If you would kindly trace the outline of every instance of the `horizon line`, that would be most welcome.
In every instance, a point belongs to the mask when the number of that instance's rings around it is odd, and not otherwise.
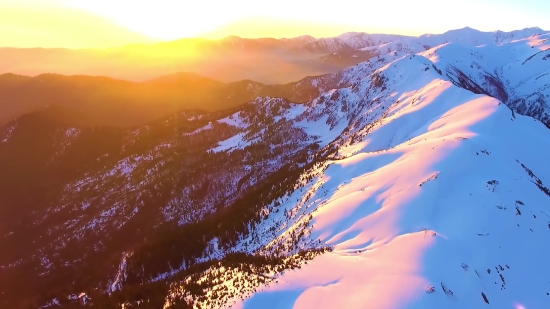
[[[218,38],[210,38],[199,36],[201,35],[195,36],[183,37],[171,40],[153,40],[153,42],[147,43],[131,43],[100,48],[96,47],[73,48],[60,46],[56,47],[44,47],[40,46],[30,47],[0,46],[0,49],[59,49],[80,51],[85,50],[105,50],[133,46],[142,46],[176,42],[186,40],[201,40],[213,42],[225,40],[231,38],[246,39],[250,40],[271,39],[277,40],[292,39],[308,36],[316,40],[324,39],[337,38],[343,35],[351,33],[373,35],[389,35],[402,36],[408,38],[418,38],[431,35],[442,35],[451,31],[464,30],[468,29],[483,33],[494,33],[499,32],[508,33],[516,31],[521,31],[531,29],[538,29],[544,32],[550,32],[549,30],[545,30],[537,26],[527,27],[521,29],[517,29],[509,31],[498,30],[485,31],[467,26],[460,28],[450,29],[440,33],[425,33],[417,36],[394,33],[371,32],[359,31],[347,31],[335,36],[318,37],[306,34],[290,37],[281,37],[259,36],[253,37],[234,35],[229,35]]]

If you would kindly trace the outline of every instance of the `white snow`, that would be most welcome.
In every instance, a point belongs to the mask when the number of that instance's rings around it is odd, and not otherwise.
[[[210,151],[217,152],[227,151],[231,152],[232,150],[239,149],[243,149],[251,143],[249,141],[243,140],[247,133],[240,133],[226,140],[219,142],[217,147],[214,148]]]
[[[89,201],[86,201],[82,202],[81,206],[81,210],[84,210],[88,208],[91,204]]]
[[[80,133],[81,132],[80,129],[74,128],[70,128],[65,131],[65,137],[73,139],[77,137]]]
[[[183,135],[187,136],[192,135],[199,133],[203,131],[205,131],[213,129],[213,126],[211,122],[206,125],[202,127],[197,129],[194,131],[190,133],[184,133]]]
[[[124,159],[119,161],[107,174],[108,176],[121,175],[127,175],[131,174],[138,165],[143,161],[150,161],[154,159],[153,153],[148,153],[144,155],[135,155]]]
[[[240,112],[238,112],[228,117],[218,120],[219,123],[223,123],[239,128],[246,128],[247,126],[248,125],[244,123],[240,116]]]
[[[346,127],[348,123],[342,121],[338,122],[338,124],[336,128],[331,129],[327,122],[329,116],[324,114],[320,119],[316,121],[312,121],[304,120],[295,124],[298,127],[302,128],[308,135],[313,136],[318,136],[319,138],[317,139],[320,145],[324,146],[335,139]]]
[[[364,308],[390,309],[399,308],[485,308],[484,296],[493,308],[547,308],[550,295],[550,269],[545,265],[550,258],[547,241],[550,236],[549,196],[542,191],[550,182],[550,165],[545,163],[550,156],[550,131],[539,122],[525,116],[513,115],[509,108],[495,99],[459,88],[430,69],[426,72],[421,69],[432,62],[419,55],[410,59],[406,57],[384,67],[380,72],[389,76],[388,95],[381,97],[386,114],[361,141],[341,148],[342,159],[333,161],[325,171],[311,181],[309,204],[313,209],[311,239],[333,246],[335,251],[320,256],[298,269],[288,271],[278,277],[278,282],[263,286],[258,293],[232,307],[248,309],[265,308]],[[323,117],[315,121],[303,120],[297,124],[311,134],[326,136],[324,142],[331,140],[342,129],[338,124],[331,130]]]
[[[287,120],[291,120],[294,119],[302,114],[306,111],[306,106],[302,104],[294,104],[285,112],[284,116]]]
[[[391,42],[409,38],[409,37],[399,35],[377,34],[370,34],[359,32],[350,32],[337,36],[346,43],[356,49],[367,48],[371,46],[376,46]]]
[[[40,309],[45,308],[56,307],[60,305],[60,303],[58,299],[56,298],[52,299],[51,301],[40,307],[39,307]]]
[[[107,293],[111,293],[117,290],[121,290],[123,280],[126,279],[127,274],[126,272],[127,258],[132,256],[132,252],[128,253],[124,252],[122,255],[121,261],[114,279],[107,289]]]
[[[1,141],[3,143],[7,142],[11,137],[17,126],[17,122],[15,122],[10,126],[0,135]]]
[[[467,27],[449,31],[442,34],[428,34],[417,37],[406,37],[388,42],[377,44],[379,46],[368,46],[359,49],[362,50],[376,50],[383,54],[388,54],[395,51],[411,53],[416,53],[424,51],[426,47],[430,48],[451,42],[455,44],[459,44],[471,47],[489,45],[499,45],[516,41],[522,39],[529,38],[535,35],[542,35],[549,32],[536,28],[528,28],[521,30],[506,32],[499,31],[491,32],[483,32]]]

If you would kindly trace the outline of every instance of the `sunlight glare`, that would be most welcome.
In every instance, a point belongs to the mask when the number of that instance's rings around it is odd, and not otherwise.
[[[147,1],[132,1],[122,0],[118,1],[104,0],[89,1],[85,0],[63,0],[68,5],[110,18],[127,28],[145,35],[159,39],[168,40],[195,36],[203,32],[212,30],[241,16],[246,10],[237,7],[229,1],[217,2],[213,5],[210,1],[177,1],[169,0]]]
[[[372,33],[393,33],[409,35],[420,35],[426,33],[440,33],[448,30],[468,26],[487,31],[494,31],[496,26],[504,30],[510,30],[537,22],[544,28],[545,21],[502,6],[488,6],[487,0],[479,1],[470,0],[445,2],[444,8],[460,18],[450,18],[437,10],[443,6],[439,0],[396,1],[391,8],[384,2],[371,2],[361,3],[354,0],[340,0],[337,5],[322,1],[305,1],[281,0],[268,4],[257,1],[245,0],[223,1],[186,1],[164,0],[151,1],[111,0],[58,0],[71,7],[81,9],[106,17],[131,30],[147,36],[163,40],[172,40],[187,37],[197,37],[218,38],[230,35],[253,37],[288,37],[297,35],[288,24],[300,24],[300,35],[309,34],[317,37],[338,35],[333,31],[364,31]],[[486,15],[488,11],[511,22],[506,25],[495,25],[494,19]],[[256,31],[255,27],[260,27],[262,31]]]

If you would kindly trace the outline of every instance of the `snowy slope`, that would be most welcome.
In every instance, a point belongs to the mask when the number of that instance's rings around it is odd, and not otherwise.
[[[550,132],[539,121],[514,113],[507,105],[513,95],[545,91],[545,84],[533,84],[532,78],[544,81],[546,47],[545,34],[486,46],[463,43],[441,44],[426,51],[424,47],[408,55],[407,49],[395,50],[335,74],[303,80],[323,93],[302,105],[259,99],[249,105],[264,112],[261,117],[243,117],[242,111],[217,121],[238,128],[237,133],[220,142],[212,151],[229,153],[251,147],[251,142],[261,140],[264,117],[293,126],[307,142],[315,142],[322,149],[315,154],[334,151],[328,160],[304,171],[295,190],[262,209],[262,220],[251,225],[249,234],[243,236],[231,250],[257,255],[294,257],[302,251],[330,246],[334,249],[299,265],[276,270],[253,270],[251,274],[238,267],[212,266],[199,276],[198,282],[215,282],[199,297],[192,296],[182,287],[197,280],[193,275],[172,286],[165,307],[181,297],[200,308],[216,303],[216,308],[335,308],[478,308],[489,305],[495,308],[546,308],[549,304],[550,285],[546,279],[550,275],[544,265],[550,254],[544,247],[550,232],[550,212],[545,209],[550,195],[546,178],[550,176],[550,168],[544,163],[550,152],[547,142]],[[506,65],[512,66],[508,75],[503,73]],[[223,251],[214,250],[216,257],[223,256]]]
[[[536,118],[550,126],[550,65],[550,32],[539,35],[530,35],[531,31],[535,33],[536,29],[526,29],[525,37],[499,43],[490,43],[478,46],[466,40],[457,40],[464,43],[448,42],[440,38],[436,43],[443,42],[432,47],[424,45],[417,39],[408,41],[415,43],[408,45],[400,41],[377,47],[379,54],[369,60],[348,68],[337,73],[305,78],[294,85],[293,90],[298,98],[302,93],[310,95],[338,88],[353,86],[380,67],[395,60],[410,54],[424,55],[432,60],[438,69],[457,85],[475,92],[487,94],[500,100],[518,113]],[[520,36],[521,31],[517,32],[508,32],[508,38],[512,35]],[[482,33],[489,34],[494,37],[494,33]]]
[[[461,29],[451,30],[439,35],[427,34],[419,37],[420,41],[425,44],[436,44],[444,39],[448,42],[452,42],[471,45],[492,44],[498,44],[508,42],[515,39],[525,38],[534,35],[545,33],[545,31],[537,27],[528,28],[507,32],[502,31],[486,32],[481,31],[468,27],[466,27]]]
[[[519,113],[539,119],[550,127],[550,42],[550,33],[512,41],[513,42],[497,45],[493,44],[476,47],[469,47],[454,43],[443,44],[428,51],[421,53],[433,60],[436,64],[454,83],[478,93],[484,93],[499,99]]]
[[[359,49],[372,46],[376,46],[388,43],[399,40],[410,38],[406,36],[400,35],[376,34],[370,34],[362,32],[347,32],[337,37],[346,43],[356,49]]]
[[[299,45],[308,43],[316,40],[317,39],[309,35],[304,35],[300,36],[291,38],[282,38],[280,39],[281,41],[289,43],[293,45]]]
[[[432,48],[439,45],[451,42],[469,46],[478,46],[488,44],[501,44],[510,42],[518,39],[527,38],[531,36],[549,33],[537,27],[527,28],[520,30],[508,32],[499,31],[491,32],[484,32],[467,27],[448,31],[442,34],[426,34],[416,38],[409,38],[388,43],[372,47],[366,47],[362,49],[374,50],[378,50],[383,54],[389,53],[395,51],[404,51],[410,53],[415,53]]]
[[[335,52],[340,51],[347,51],[355,49],[339,38],[335,37],[336,38],[322,38],[299,45],[296,46],[290,49],[296,52],[306,52],[313,53],[326,54]]]
[[[544,162],[550,155],[547,141],[550,133],[541,123],[530,118],[513,114],[509,108],[494,98],[461,89],[432,69],[427,58],[416,56],[403,58],[375,72],[385,82],[376,98],[385,112],[365,135],[357,120],[371,112],[360,99],[348,110],[358,112],[348,124],[349,132],[338,139],[340,159],[331,161],[310,183],[308,212],[313,216],[311,238],[334,247],[334,251],[320,256],[298,269],[287,271],[244,302],[238,301],[234,308],[423,308],[481,308],[488,305],[495,308],[548,308],[550,301],[549,269],[544,266],[550,255],[545,245],[550,234],[550,212],[546,209],[550,196],[546,177],[550,177],[550,168]],[[359,98],[378,78],[363,81],[356,91]],[[351,92],[339,89],[340,101],[355,102]],[[342,133],[340,125],[334,125],[332,134]],[[309,121],[312,130],[320,130],[318,123]],[[347,122],[344,111],[341,121]]]

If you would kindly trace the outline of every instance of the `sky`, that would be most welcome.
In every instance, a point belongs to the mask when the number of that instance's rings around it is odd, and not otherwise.
[[[503,30],[507,31],[537,26],[550,31],[550,20],[545,13],[550,12],[550,0],[415,0],[371,1],[343,0],[283,0],[271,1],[245,0],[203,0],[199,1],[179,0],[18,0],[0,0],[0,47],[31,47],[103,48],[133,43],[143,43],[172,40],[189,37],[221,38],[230,35],[245,37],[290,37],[308,34],[317,37],[335,36],[348,31],[362,31],[372,33],[389,33],[411,35],[420,35],[426,33],[438,33],[467,26],[485,31]]]

